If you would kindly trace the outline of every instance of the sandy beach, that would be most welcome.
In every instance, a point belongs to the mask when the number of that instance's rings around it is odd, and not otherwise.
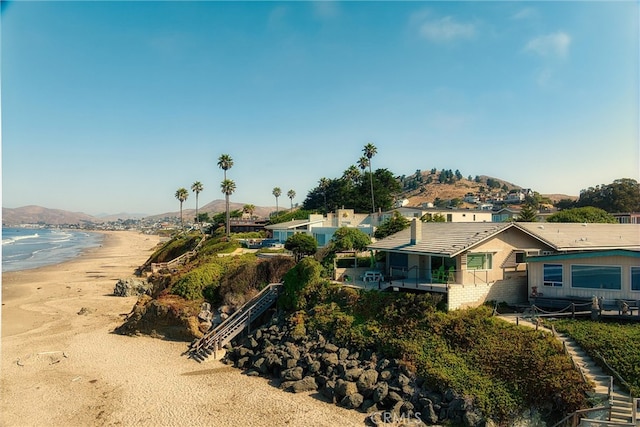
[[[132,232],[107,232],[101,247],[90,249],[76,259],[58,265],[2,274],[1,404],[0,421],[1,426],[100,426],[104,425],[139,426],[363,426],[365,414],[340,408],[316,398],[312,393],[294,394],[281,391],[262,378],[245,376],[238,370],[213,360],[200,364],[181,355],[188,343],[164,341],[148,337],[127,337],[112,333],[132,307],[136,299],[112,296],[112,292],[117,279],[131,277],[135,269],[147,259],[158,242],[158,237]]]

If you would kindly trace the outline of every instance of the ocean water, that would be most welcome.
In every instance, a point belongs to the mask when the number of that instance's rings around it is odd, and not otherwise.
[[[2,228],[2,272],[25,270],[43,266],[57,264],[71,259],[79,255],[83,250],[101,245],[103,235],[100,234],[74,230],[17,228]]]

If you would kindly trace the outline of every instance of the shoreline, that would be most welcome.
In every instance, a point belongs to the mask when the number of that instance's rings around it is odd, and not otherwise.
[[[98,230],[82,230],[67,228],[44,228],[44,230],[51,231],[63,231],[75,234],[92,234],[98,236],[93,238],[100,239],[95,243],[86,244],[77,246],[76,248],[79,252],[74,255],[66,255],[61,258],[51,257],[40,260],[37,265],[21,269],[3,270],[2,273],[9,273],[30,270],[34,270],[45,267],[53,266],[74,260],[83,255],[87,251],[94,248],[99,248],[103,243],[106,235],[110,231]],[[20,227],[3,227],[3,229],[20,229]],[[40,229],[29,229],[37,233]],[[54,252],[53,252],[57,256],[61,256]],[[28,261],[27,259],[20,262]],[[57,251],[57,249],[53,249],[53,251]]]
[[[159,237],[124,231],[106,232],[101,247],[89,248],[77,257],[63,263],[26,270],[2,273],[2,352],[0,426],[135,425],[149,426],[214,425],[236,426],[243,425],[265,426],[286,424],[290,426],[363,426],[366,415],[327,403],[307,393],[293,394],[276,389],[264,379],[243,375],[241,371],[213,360],[200,364],[182,355],[189,343],[164,341],[146,336],[131,337],[114,334],[114,330],[131,310],[137,299],[112,296],[113,287],[118,279],[132,277],[136,268],[146,261],[159,241]]]

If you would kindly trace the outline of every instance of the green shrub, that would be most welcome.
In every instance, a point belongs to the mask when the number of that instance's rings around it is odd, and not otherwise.
[[[194,249],[202,237],[201,233],[191,233],[189,234],[180,234],[167,242],[154,252],[150,258],[150,262],[155,263],[167,262],[178,257],[179,256]]]
[[[279,299],[278,303],[280,307],[286,310],[296,310],[305,307],[306,303],[305,292],[305,288],[317,283],[320,279],[322,267],[319,263],[312,258],[304,258],[293,268],[286,273],[283,278],[284,291]]]
[[[182,297],[189,300],[204,298],[203,292],[204,288],[212,285],[216,286],[225,268],[220,263],[212,262],[208,262],[190,271],[181,277],[171,288],[171,293]]]

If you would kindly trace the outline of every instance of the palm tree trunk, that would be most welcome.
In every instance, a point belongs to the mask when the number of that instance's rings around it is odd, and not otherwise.
[[[181,203],[180,201],[180,215],[181,223],[181,227],[184,231],[183,216],[182,201]]]
[[[226,210],[226,236],[228,240],[230,236],[230,220],[229,201],[229,194],[225,194]]]
[[[372,173],[371,164],[369,161],[370,177],[371,194],[372,204],[372,213],[375,213],[375,206],[373,188],[373,182],[372,177],[373,179]]]
[[[196,191],[196,210],[195,215],[196,225],[199,221],[198,220],[198,194]]]

